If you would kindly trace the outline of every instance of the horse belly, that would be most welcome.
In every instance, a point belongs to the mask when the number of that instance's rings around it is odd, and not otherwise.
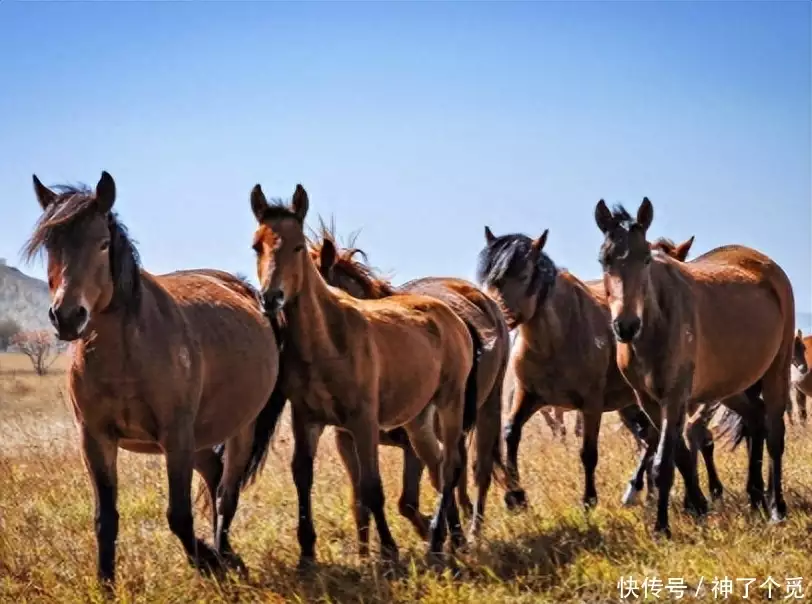
[[[741,392],[760,380],[775,360],[784,338],[784,325],[776,302],[765,291],[759,304],[752,304],[752,297],[732,301],[724,306],[724,318],[719,317],[714,320],[713,315],[701,322],[696,334],[696,359],[692,392],[692,401],[697,402],[719,399]],[[718,301],[715,313],[719,314]]]

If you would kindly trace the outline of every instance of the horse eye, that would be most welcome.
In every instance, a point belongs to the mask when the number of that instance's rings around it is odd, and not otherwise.
[[[261,245],[259,242],[255,242],[257,243],[252,244],[251,249],[257,254],[259,254],[261,251]]]
[[[108,240],[104,240],[106,241],[103,241],[100,247],[100,252],[104,252],[108,250],[110,246],[110,241]]]
[[[294,248],[294,252],[299,252],[303,250],[304,248],[304,244],[299,244]]]

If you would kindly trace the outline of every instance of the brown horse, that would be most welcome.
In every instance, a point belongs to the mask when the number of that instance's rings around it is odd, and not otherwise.
[[[799,329],[795,337],[793,357],[793,364],[799,374],[793,381],[793,387],[796,407],[798,408],[799,417],[802,423],[806,423],[807,417],[806,400],[807,396],[812,396],[812,373],[808,370],[812,363],[812,335],[808,336],[804,338],[801,330]],[[788,416],[792,419],[792,410],[788,408]]]
[[[476,508],[472,507],[467,492],[467,459],[463,454],[462,471],[457,489],[459,505],[472,517],[471,533],[474,537],[479,534],[483,520],[485,503],[495,462],[499,471],[497,478],[502,478],[504,471],[500,451],[502,386],[510,348],[510,336],[502,314],[495,302],[471,283],[460,279],[430,277],[414,280],[395,288],[387,281],[375,276],[371,268],[357,259],[358,254],[366,257],[360,249],[353,247],[341,250],[337,246],[332,230],[322,225],[320,239],[310,243],[310,254],[320,273],[327,283],[343,290],[360,299],[379,299],[397,294],[414,293],[438,298],[448,304],[465,323],[473,327],[483,345],[477,373],[476,459],[474,464],[477,487]],[[403,490],[398,509],[420,532],[419,489],[423,466],[406,439],[399,435],[384,432],[381,436],[381,444],[393,444],[404,449]]]
[[[584,506],[592,508],[597,502],[594,474],[598,456],[597,445],[602,414],[634,405],[633,393],[619,372],[614,360],[614,347],[608,324],[609,311],[604,299],[586,284],[567,271],[559,270],[543,250],[547,237],[547,230],[536,240],[522,234],[510,234],[497,237],[485,227],[486,247],[480,252],[477,276],[488,292],[502,307],[510,327],[516,327],[519,333],[511,355],[509,373],[516,382],[511,394],[512,406],[505,430],[506,462],[510,489],[504,499],[509,508],[526,505],[526,494],[519,484],[517,456],[523,426],[539,408],[552,404],[582,411],[584,419],[583,443],[581,457],[585,472]],[[652,429],[647,436],[649,449],[654,450],[657,434]],[[644,409],[652,419],[658,418],[658,407],[650,405]],[[690,491],[685,505],[700,507]],[[687,475],[691,475],[686,461],[680,468]]]
[[[72,342],[69,393],[80,434],[82,454],[94,488],[99,579],[109,586],[114,580],[117,530],[117,449],[165,455],[169,486],[168,524],[183,545],[190,563],[202,571],[223,570],[227,565],[245,568],[229,544],[228,531],[237,507],[240,488],[254,478],[265,457],[274,423],[285,402],[274,389],[278,363],[276,336],[259,308],[259,293],[233,275],[210,269],[154,275],[140,269],[138,254],[112,208],[117,194],[113,178],[104,171],[94,191],[81,187],[60,187],[52,191],[33,176],[35,191],[43,212],[25,249],[29,259],[44,248],[52,303],[48,315],[60,339]],[[192,469],[200,472],[213,498],[219,487],[220,496],[213,521],[215,550],[195,536],[191,500]],[[225,467],[211,448],[225,442]]]
[[[669,535],[668,503],[675,463],[683,463],[690,456],[681,435],[688,404],[721,399],[725,405],[752,416],[757,393],[763,394],[762,421],[766,421],[767,446],[771,459],[768,503],[773,521],[785,518],[786,509],[781,486],[785,427],[783,415],[789,404],[789,382],[794,336],[794,297],[791,283],[783,270],[764,254],[743,246],[733,245],[714,249],[687,263],[678,262],[666,255],[652,255],[646,235],[653,218],[653,205],[645,197],[634,220],[621,206],[610,212],[603,199],[596,205],[595,220],[605,238],[599,255],[611,313],[611,325],[617,344],[617,364],[643,406],[661,405],[664,413],[654,468],[659,490],[656,531]],[[749,487],[753,485],[764,442],[759,424],[752,443]],[[699,491],[695,470],[687,489]],[[757,490],[748,488],[751,493],[751,504],[759,505]]]
[[[715,466],[714,455],[714,437],[708,426],[719,406],[718,402],[691,407],[685,431],[688,438],[692,466],[696,466],[698,451],[702,454],[708,476],[709,489],[713,499],[721,499],[724,489]],[[642,409],[636,406],[630,406],[619,411],[620,418],[626,426],[636,437],[642,453],[638,467],[623,498],[624,505],[631,505],[637,502],[643,486],[644,474],[646,479],[648,497],[653,497],[654,489],[651,465],[655,451],[649,449],[646,445],[652,429],[656,429]],[[678,245],[666,238],[660,238],[650,245],[653,253],[663,253],[681,262],[685,262],[693,244],[694,236]],[[597,296],[605,300],[605,291],[602,279],[585,282]],[[731,416],[730,421],[736,420]]]
[[[384,515],[384,498],[378,464],[379,431],[403,426],[418,456],[429,468],[433,484],[441,494],[432,524],[429,554],[441,554],[449,523],[454,547],[465,541],[453,492],[460,475],[462,438],[476,420],[477,361],[482,347],[476,334],[442,301],[422,295],[396,295],[377,300],[359,300],[325,282],[306,250],[304,223],[310,202],[304,189],[297,185],[291,204],[269,204],[259,184],[251,192],[251,206],[258,225],[253,242],[265,311],[270,317],[284,309],[286,322],[283,358],[280,374],[283,387],[291,402],[295,445],[292,467],[299,503],[300,565],[307,566],[315,560],[315,533],[310,502],[313,474],[313,460],[321,433],[326,425],[336,426],[354,446],[356,455],[351,468],[357,525],[361,527],[370,511],[375,519],[384,558],[397,559],[398,552]],[[440,425],[442,452],[435,435],[433,414],[437,414]],[[365,557],[368,538],[359,534],[359,554]]]

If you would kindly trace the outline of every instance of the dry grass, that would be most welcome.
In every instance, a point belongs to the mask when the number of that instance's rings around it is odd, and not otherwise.
[[[588,516],[579,508],[582,477],[577,445],[572,436],[567,446],[552,440],[539,417],[530,423],[520,464],[532,509],[522,515],[507,514],[497,489],[492,490],[483,542],[461,557],[462,577],[457,580],[430,572],[423,562],[424,546],[397,513],[401,457],[397,451],[382,450],[388,516],[405,561],[402,577],[386,579],[374,562],[360,563],[355,555],[355,533],[348,506],[349,488],[328,432],[318,454],[314,495],[320,573],[307,578],[297,577],[296,499],[289,468],[291,440],[283,429],[260,480],[244,494],[232,532],[233,542],[251,570],[249,581],[220,584],[200,578],[186,566],[180,545],[165,525],[166,481],[162,458],[120,454],[118,597],[122,602],[319,601],[381,602],[385,601],[470,602],[618,601],[618,578],[631,575],[641,584],[646,577],[683,578],[691,587],[684,599],[691,601],[701,579],[700,601],[713,600],[712,581],[728,577],[734,584],[733,600],[740,599],[745,585],[735,579],[755,578],[749,599],[761,601],[767,592],[758,588],[770,575],[780,584],[773,595],[783,599],[787,577],[803,577],[805,590],[812,594],[812,559],[808,535],[812,520],[810,463],[812,446],[803,430],[789,429],[784,478],[791,519],[777,527],[749,514],[743,494],[745,451],[718,451],[719,468],[728,491],[725,500],[701,526],[681,513],[682,484],[676,483],[672,513],[673,542],[652,540],[653,509],[624,509],[617,503],[636,459],[633,444],[625,434],[614,430],[616,419],[610,415],[604,425],[598,471],[599,508]],[[90,488],[76,446],[71,417],[62,395],[64,362],[50,375],[41,379],[26,370],[25,359],[0,354],[0,601],[94,602],[102,599],[94,583],[95,555]],[[424,481],[423,510],[433,509],[434,495]],[[198,530],[209,534],[208,522],[198,514]],[[671,599],[664,591],[654,600]]]

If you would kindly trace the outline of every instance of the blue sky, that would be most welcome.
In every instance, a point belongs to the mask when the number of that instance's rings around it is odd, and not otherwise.
[[[599,197],[635,209],[645,194],[655,203],[654,234],[682,240],[694,234],[696,253],[727,242],[751,245],[774,257],[793,279],[799,311],[812,311],[812,181],[809,2],[773,2],[209,3],[0,3],[0,188],[3,192],[0,255],[13,263],[39,211],[29,182],[33,171],[46,183],[95,182],[103,168],[112,173],[119,187],[118,211],[137,241],[145,267],[153,273],[208,265],[255,276],[250,241],[254,226],[249,207],[249,189],[259,181],[268,195],[289,196],[298,181],[310,192],[312,217],[333,215],[342,234],[362,228],[359,242],[375,265],[394,274],[396,282],[423,275],[472,276],[486,223],[497,233],[551,231],[546,250],[556,262],[584,278],[597,277],[600,234],[592,218]],[[25,270],[41,277],[41,264]]]

